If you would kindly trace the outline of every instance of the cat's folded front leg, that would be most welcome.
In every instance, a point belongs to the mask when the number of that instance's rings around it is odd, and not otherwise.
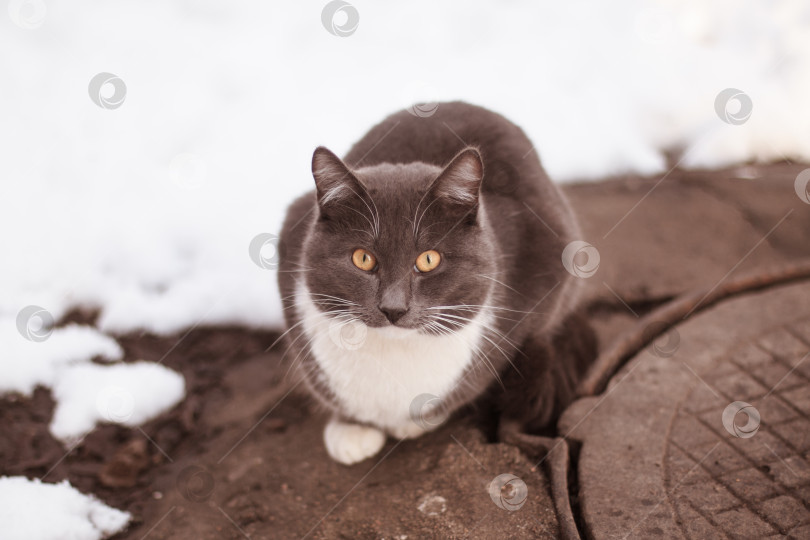
[[[386,436],[384,432],[374,427],[348,422],[333,418],[327,425],[324,431],[324,439],[327,451],[332,459],[346,465],[350,465],[359,462],[377,454],[385,444]]]

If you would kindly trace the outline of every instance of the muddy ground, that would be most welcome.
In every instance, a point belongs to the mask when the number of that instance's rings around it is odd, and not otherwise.
[[[5,395],[0,401],[0,474],[43,478],[50,483],[67,479],[82,492],[94,494],[108,504],[133,513],[131,527],[115,538],[387,538],[555,538],[559,532],[545,469],[513,446],[488,441],[481,420],[486,411],[466,410],[435,432],[416,440],[388,444],[376,458],[348,468],[328,459],[320,436],[325,419],[286,379],[281,347],[269,348],[279,334],[238,328],[199,328],[177,336],[161,337],[148,334],[117,336],[126,354],[125,361],[158,360],[186,377],[188,397],[171,411],[137,429],[108,425],[96,429],[73,449],[66,449],[47,432],[54,405],[48,391],[39,388],[31,399]],[[604,346],[641,314],[668,298],[695,287],[713,283],[728,273],[810,255],[810,208],[792,193],[792,181],[805,166],[783,163],[764,166],[742,166],[719,171],[674,171],[651,193],[657,178],[623,177],[599,183],[565,186],[576,209],[582,214],[587,239],[601,250],[602,264],[596,278],[589,280],[590,315]],[[486,488],[496,475],[512,473],[527,483],[528,497],[520,511],[501,510],[491,499]],[[75,312],[69,319],[92,323],[93,315]],[[784,223],[768,232],[785,214]]]
[[[505,529],[524,537],[554,537],[557,525],[543,475],[531,471],[533,463],[512,446],[487,443],[482,430],[477,428],[474,410],[429,437],[397,444],[391,440],[378,457],[353,467],[338,465],[327,457],[320,434],[325,419],[285,379],[278,350],[264,351],[278,337],[273,333],[220,328],[196,330],[188,334],[163,362],[185,376],[190,394],[177,408],[137,430],[108,425],[97,429],[69,454],[47,431],[53,405],[47,391],[39,389],[32,399],[4,400],[0,423],[10,428],[0,442],[4,474],[37,477],[53,482],[66,478],[81,491],[93,493],[110,505],[131,511],[136,519],[122,538],[293,538],[371,538],[495,536]],[[513,473],[526,481],[530,496],[520,513],[498,509],[487,494],[488,482],[501,473]],[[144,359],[158,361],[179,339],[144,336],[120,337],[128,360]]]

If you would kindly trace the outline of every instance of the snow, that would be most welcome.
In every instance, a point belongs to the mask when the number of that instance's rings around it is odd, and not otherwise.
[[[53,435],[62,440],[75,440],[92,430],[97,422],[116,423],[133,427],[138,426],[177,404],[184,396],[185,384],[182,376],[164,366],[149,362],[137,362],[107,366],[91,364],[80,365],[66,371],[53,388],[53,396],[57,403],[50,429]]]
[[[106,538],[123,530],[130,520],[130,514],[107,506],[93,497],[80,493],[66,480],[58,484],[43,483],[38,480],[30,480],[24,477],[0,477],[0,528],[3,540],[95,540]]]
[[[37,385],[50,388],[56,405],[50,429],[53,436],[66,443],[73,443],[89,432],[100,422],[116,423],[133,427],[142,424],[178,403],[184,397],[185,385],[182,375],[154,362],[109,363],[123,359],[123,351],[114,339],[91,327],[71,324],[53,329],[44,341],[29,341],[19,334],[17,328],[6,325],[0,326],[0,341],[3,345],[0,355],[0,393],[14,392],[29,396]],[[91,363],[92,358],[109,361],[107,363]]]
[[[0,319],[6,323],[25,305],[38,304],[57,317],[77,304],[101,307],[100,329],[117,333],[145,329],[167,335],[196,324],[234,323],[256,327],[280,326],[281,313],[273,269],[258,268],[246,253],[251,240],[260,233],[277,233],[289,200],[312,187],[309,169],[312,149],[323,143],[340,154],[384,115],[421,99],[464,99],[500,111],[524,127],[536,145],[551,176],[560,181],[594,178],[626,171],[651,174],[665,171],[662,149],[685,148],[682,166],[719,166],[747,159],[810,158],[810,4],[802,0],[679,0],[542,3],[533,0],[387,3],[355,1],[360,21],[355,33],[341,38],[326,32],[321,20],[323,0],[291,3],[139,2],[132,0],[113,3],[89,1],[39,4],[27,18],[0,17],[0,67],[6,75],[0,81],[0,147],[4,149],[0,250],[5,255],[0,284]],[[738,88],[751,97],[754,112],[742,126],[723,123],[715,112],[714,99],[725,88]],[[125,83],[125,99],[105,109],[88,96],[89,83],[98,73],[111,73]]]
[[[0,353],[0,394],[13,391],[29,396],[37,385],[51,387],[56,384],[61,374],[73,366],[97,356],[112,360],[120,360],[124,354],[116,341],[93,328],[72,324],[64,327],[55,329],[47,339],[41,342],[27,341],[18,334],[16,329],[7,325],[0,326],[0,341],[3,345],[3,349]]]
[[[504,2],[354,2],[361,22],[346,38],[330,34],[321,22],[324,1],[240,4],[205,1],[43,3],[37,0],[14,0],[0,21],[0,70],[0,145],[3,149],[0,252],[0,325],[3,329],[0,358],[39,362],[29,372],[2,372],[0,385],[27,393],[35,383],[51,387],[77,354],[117,356],[97,335],[79,346],[64,335],[65,350],[51,356],[58,334],[45,341],[20,343],[13,331],[17,314],[28,305],[42,306],[56,321],[75,305],[100,308],[99,329],[107,334],[147,330],[166,335],[199,325],[236,324],[278,328],[282,321],[273,265],[256,264],[247,251],[254,237],[278,233],[289,200],[312,187],[309,169],[312,149],[323,143],[340,154],[385,114],[424,99],[463,99],[495,109],[525,127],[553,178],[559,181],[600,177],[625,171],[652,174],[665,171],[664,150],[682,148],[684,167],[718,166],[750,159],[810,158],[810,4],[801,0],[678,0],[545,3],[523,0]],[[716,106],[716,98],[731,87],[751,98],[753,113],[738,126],[719,117],[740,114],[738,100]]]

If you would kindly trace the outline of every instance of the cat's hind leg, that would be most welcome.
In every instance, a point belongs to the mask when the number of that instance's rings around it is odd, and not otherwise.
[[[386,436],[384,432],[375,427],[348,422],[334,417],[326,426],[324,432],[324,438],[326,449],[332,459],[346,465],[350,465],[364,460],[377,454],[385,444]]]
[[[567,406],[576,399],[576,388],[579,381],[598,353],[597,337],[584,313],[576,312],[569,315],[561,326],[562,330],[550,336],[539,333],[530,334],[521,347],[521,354],[515,357],[514,362],[517,369],[507,369],[503,377],[503,388],[498,399],[503,423],[512,421],[521,427],[518,431],[534,434],[552,432],[558,418]]]

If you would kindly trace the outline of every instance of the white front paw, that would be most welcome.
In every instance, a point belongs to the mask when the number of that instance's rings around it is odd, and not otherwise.
[[[373,427],[350,423],[341,422],[333,419],[327,425],[324,431],[324,439],[327,451],[334,460],[347,465],[359,462],[378,453],[385,443],[386,437],[383,432]]]
[[[388,429],[388,432],[394,437],[398,439],[409,439],[416,438],[424,434],[427,430],[412,421],[408,421]]]

